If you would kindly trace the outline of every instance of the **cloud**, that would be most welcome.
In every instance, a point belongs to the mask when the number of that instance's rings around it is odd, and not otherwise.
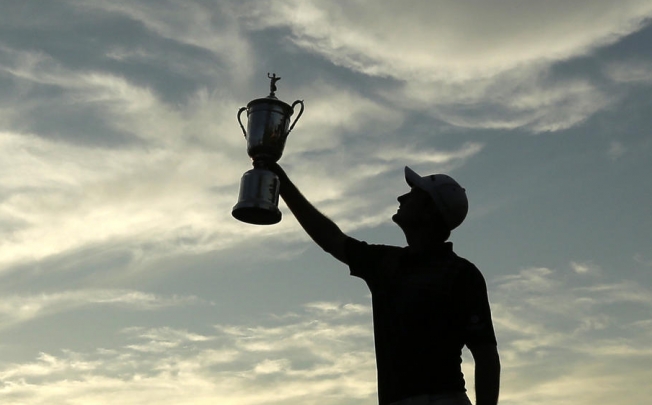
[[[304,305],[304,308],[309,312],[313,312],[320,316],[326,315],[340,317],[348,317],[354,315],[363,315],[371,313],[371,308],[368,306],[350,303],[348,304],[343,304],[335,302],[314,302]]]
[[[132,290],[104,289],[88,289],[84,290],[74,290],[51,293],[44,293],[36,295],[5,295],[0,300],[0,328],[12,326],[39,318],[94,305],[100,305],[124,307],[135,310],[156,310],[169,307],[196,304],[201,301],[196,297],[190,296],[185,297],[179,296],[172,296],[168,297]]]
[[[445,149],[434,147],[413,136],[400,132],[396,133],[393,126],[384,123],[371,135],[366,135],[366,127],[361,130],[362,134],[354,134],[344,140],[341,147],[315,154],[308,150],[303,153],[294,153],[292,139],[288,139],[287,153],[282,162],[288,173],[306,197],[330,217],[334,219],[343,230],[350,232],[362,228],[367,228],[387,222],[396,209],[396,198],[404,189],[403,166],[408,165],[418,171],[446,173],[453,172],[482,151],[484,144],[477,142],[468,142]],[[384,137],[383,142],[375,142],[372,137]],[[352,121],[358,120],[358,116],[351,116]],[[311,167],[309,171],[303,170],[307,165]]]
[[[202,332],[168,326],[124,328],[113,342],[114,346],[83,352],[42,353],[32,361],[1,365],[0,370],[2,402],[28,404],[69,401],[84,398],[85,403],[103,403],[108,398],[123,404],[148,402],[184,404],[220,403],[257,404],[372,404],[375,400],[375,371],[370,308],[368,304],[320,301],[307,303],[291,313],[273,315],[256,323],[217,324],[212,328],[201,327]],[[647,364],[652,355],[648,344],[651,330],[649,319],[641,319],[652,304],[649,290],[628,282],[609,282],[602,273],[587,278],[571,269],[564,272],[544,267],[531,267],[514,274],[489,280],[489,290],[503,367],[501,402],[508,404],[576,403],[581,405],[594,403],[598,394],[614,399],[635,388],[641,400],[650,393],[645,383],[651,375]],[[469,388],[473,385],[472,360],[465,350],[463,367]],[[630,304],[635,306],[624,316],[614,314],[613,309]],[[618,385],[605,384],[614,380]]]
[[[644,59],[637,60],[630,60],[614,62],[606,66],[605,72],[610,79],[619,83],[628,83],[638,85],[652,84],[652,62]]]
[[[603,303],[632,303],[652,306],[652,292],[645,287],[629,281],[625,281],[615,284],[605,284],[595,285],[588,287],[584,287],[577,290],[589,292],[597,296],[596,301]]]
[[[294,92],[305,101],[305,112],[299,120],[295,129],[288,139],[286,147],[287,155],[305,152],[313,153],[335,148],[344,149],[344,143],[350,144],[353,136],[363,133],[367,140],[380,137],[386,134],[399,129],[403,123],[406,113],[401,110],[395,109],[380,100],[375,100],[353,89],[348,88],[341,84],[327,83],[319,79],[312,83],[302,86]]]
[[[105,403],[107,399],[121,403],[132,404],[155,401],[162,404],[205,404],[218,402],[222,404],[348,404],[373,403],[375,399],[375,371],[373,354],[370,350],[371,332],[368,315],[355,304],[321,303],[307,304],[306,309],[328,307],[329,311],[309,312],[302,311],[295,317],[278,317],[271,326],[217,325],[212,333],[201,334],[173,328],[126,328],[121,335],[130,342],[114,348],[105,348],[86,353],[65,351],[59,355],[41,353],[34,361],[16,364],[5,364],[0,367],[0,395],[5,403],[35,404],[43,401],[60,403],[81,400],[88,404]]]
[[[9,110],[7,127],[13,129],[0,131],[0,143],[5,151],[0,178],[4,197],[0,203],[0,220],[4,225],[0,262],[7,266],[31,259],[39,259],[91,245],[126,240],[134,247],[144,240],[170,242],[183,250],[197,248],[206,251],[233,243],[237,227],[228,214],[237,197],[237,183],[247,159],[243,138],[234,136],[236,103],[202,89],[193,94],[180,106],[170,106],[152,89],[138,85],[119,75],[91,70],[77,70],[66,67],[50,56],[39,52],[13,50],[5,47],[1,50],[7,57],[0,64],[16,84],[31,89],[57,89],[54,95],[43,99],[27,94]],[[38,129],[40,116],[37,112],[46,107],[69,120],[66,131],[75,131],[80,122],[73,106],[101,119],[111,131],[100,145],[89,141],[79,142],[67,132],[59,139],[47,133],[21,131],[26,121]],[[115,148],[107,138],[119,138],[128,133],[130,141]],[[231,224],[220,228],[220,238],[214,235],[217,222]],[[169,245],[161,250],[171,252]]]
[[[613,101],[594,84],[582,79],[567,78],[559,79],[550,76],[544,71],[508,72],[492,79],[479,81],[462,85],[426,85],[416,82],[406,84],[403,96],[407,104],[412,97],[412,105],[422,102],[434,109],[430,113],[437,118],[454,125],[469,128],[511,129],[524,128],[537,133],[563,130],[577,125],[595,113],[610,105]],[[421,90],[413,91],[418,86]]]
[[[648,2],[637,0],[626,1],[617,6],[609,2],[583,2],[546,4],[528,3],[527,7],[516,1],[490,1],[469,5],[452,2],[431,2],[409,1],[398,4],[363,1],[354,3],[339,1],[326,4],[315,1],[280,0],[253,9],[252,21],[261,28],[268,26],[288,26],[292,31],[290,38],[301,47],[320,53],[334,62],[371,75],[391,76],[411,81],[425,78],[431,81],[464,81],[481,77],[490,77],[517,67],[547,60],[562,60],[586,53],[598,46],[611,42],[638,29],[645,18],[652,13],[652,8]]]
[[[24,100],[11,108],[8,130],[0,132],[0,141],[6,153],[0,177],[6,198],[0,202],[0,222],[6,225],[0,262],[7,268],[30,259],[38,260],[95,245],[124,243],[137,253],[139,244],[161,247],[156,253],[150,249],[146,260],[177,253],[204,252],[227,247],[268,230],[243,226],[232,219],[229,213],[237,197],[237,184],[242,173],[250,167],[245,141],[239,132],[235,118],[238,105],[227,85],[214,93],[203,87],[171,106],[154,89],[128,79],[120,73],[71,68],[43,52],[17,50],[5,47],[2,65],[13,82],[31,89],[56,89],[55,94],[43,99],[24,94]],[[351,90],[317,81],[299,89],[296,93],[317,95],[307,102],[306,112],[289,140],[285,162],[311,163],[313,176],[322,174],[323,181],[311,196],[316,200],[341,196],[345,189],[379,170],[356,170],[362,176],[349,176],[349,182],[340,181],[349,164],[363,164],[357,155],[370,142],[359,139],[358,133],[370,133],[379,136],[393,132],[402,124],[403,114]],[[75,129],[81,117],[70,111],[76,107],[101,120],[109,132],[99,144],[86,140],[80,143],[67,132]],[[70,120],[61,137],[53,137],[47,132],[28,132],[21,129],[24,125],[40,129],[38,110],[45,109]],[[274,232],[297,232],[296,228],[284,226]],[[122,139],[127,141],[113,145],[105,139]],[[333,170],[332,158],[344,163]],[[359,146],[343,148],[352,139]],[[385,155],[380,162],[386,168],[389,159]]]
[[[601,274],[601,269],[593,263],[589,262],[583,262],[571,261],[570,265],[571,265],[572,270],[578,274]]]
[[[414,165],[418,164],[431,166],[436,165],[444,166],[449,165],[450,169],[481,152],[483,145],[479,143],[472,142],[461,145],[460,149],[451,151],[437,150],[415,150],[415,148],[405,147],[402,149],[389,149],[378,152],[378,157],[386,161],[394,163],[401,161],[410,165]]]
[[[15,81],[33,86],[55,87],[59,90],[56,100],[63,104],[79,105],[97,112],[113,133],[129,134],[130,142],[117,148],[75,143],[72,139],[52,139],[44,134],[7,131],[0,133],[0,140],[7,155],[0,178],[9,197],[0,203],[0,216],[11,238],[6,238],[0,259],[7,267],[31,259],[42,259],[91,245],[125,243],[136,253],[141,243],[159,246],[158,252],[149,250],[146,260],[153,260],[162,255],[222,249],[269,230],[241,226],[228,215],[237,196],[237,181],[249,165],[245,141],[239,134],[235,118],[236,104],[205,89],[200,89],[175,106],[168,104],[153,90],[115,74],[70,69],[43,53],[9,50],[18,59],[6,67]],[[367,214],[360,217],[355,209],[364,199],[359,195],[347,199],[346,195],[361,184],[382,181],[379,175],[404,164],[431,162],[432,168],[453,169],[481,150],[480,144],[465,144],[460,149],[444,151],[404,146],[394,134],[403,123],[404,113],[367,98],[353,90],[317,81],[299,89],[296,93],[318,95],[308,101],[305,113],[288,141],[283,163],[303,167],[310,161],[310,180],[302,169],[295,178],[316,204],[325,200],[336,205],[326,207],[336,217],[342,214],[352,217],[342,225],[350,230],[375,224],[389,217],[388,210],[395,196],[377,200],[382,206],[365,208]],[[18,106],[12,111],[15,117],[33,117],[31,107]],[[296,233],[298,229],[290,224],[283,224],[273,232]],[[395,146],[370,142],[371,137],[394,139]],[[312,181],[316,176],[322,178],[319,184]],[[370,158],[361,161],[360,153]],[[38,243],[38,252],[31,247]]]
[[[649,333],[647,315],[651,302],[652,293],[644,287],[628,281],[610,282],[605,279],[606,272],[596,272],[587,268],[599,268],[594,264],[588,265],[573,261],[571,268],[572,272],[565,273],[549,268],[526,268],[515,274],[496,278],[489,283],[490,295],[503,366],[503,377],[501,403],[512,404],[572,403],[583,404],[593,403],[601,396],[617,399],[642,388],[650,374],[647,367],[630,366],[636,362],[652,358],[647,342]],[[617,310],[626,305],[630,310],[623,312]],[[588,270],[594,277],[584,277]],[[650,393],[640,392],[641,398]]]
[[[225,220],[229,211],[215,212],[212,205],[228,196],[211,195],[210,188],[220,184],[219,178],[195,176],[216,157],[213,153],[197,151],[189,160],[172,149],[138,150],[94,149],[90,155],[87,148],[48,141],[32,136],[2,133],[0,139],[7,154],[2,175],[3,189],[10,195],[0,203],[0,212],[6,221],[15,224],[9,238],[3,238],[0,259],[5,265],[29,259],[39,259],[65,251],[118,238],[181,239],[207,236],[213,223]],[[239,175],[224,170],[223,180],[234,183]],[[39,246],[38,250],[33,249],[34,244]]]
[[[262,92],[253,78],[281,59],[283,69],[301,71],[283,91],[283,97],[305,99],[307,109],[290,138],[281,162],[304,193],[348,232],[387,222],[405,185],[401,167],[408,163],[420,172],[455,171],[489,149],[477,141],[434,147],[431,141],[453,126],[464,128],[523,129],[536,133],[569,129],[617,102],[623,91],[650,85],[649,63],[643,59],[603,63],[599,50],[642,28],[650,14],[649,1],[533,3],[490,1],[470,5],[445,1],[414,3],[288,1],[121,1],[82,0],[34,5],[25,2],[0,16],[4,32],[0,45],[0,270],[5,292],[0,302],[5,361],[0,364],[0,402],[10,404],[64,403],[287,404],[374,404],[375,379],[369,306],[358,303],[318,301],[265,320],[224,323],[213,313],[206,325],[191,311],[207,303],[194,296],[149,292],[133,282],[168,290],[195,288],[201,276],[172,285],[167,271],[188,271],[186,258],[193,255],[193,269],[224,268],[235,254],[228,249],[245,242],[247,261],[288,255],[282,247],[306,236],[290,217],[275,227],[253,227],[236,222],[229,213],[236,200],[239,176],[251,167],[235,116],[237,109]],[[632,280],[608,280],[609,268],[581,258],[558,270],[541,264],[489,282],[505,373],[502,404],[618,402],[624,391],[639,404],[649,400],[650,290]],[[607,152],[615,161],[633,150],[631,142],[614,141]],[[63,319],[70,332],[55,330],[14,343]],[[169,310],[103,319],[95,310],[114,312]],[[76,351],[54,349],[59,332],[69,348],[91,335]],[[648,269],[650,258],[640,254],[634,260]],[[463,367],[472,386],[469,361]],[[467,131],[466,140],[484,131]]]
[[[129,334],[137,334],[137,338],[141,340],[148,340],[144,343],[128,345],[125,347],[139,352],[156,353],[160,353],[178,347],[183,344],[208,341],[214,339],[214,337],[206,336],[189,332],[184,330],[177,330],[167,327],[146,330],[140,327],[132,327],[124,330],[123,332]]]
[[[622,144],[624,143],[617,141],[610,142],[611,143],[607,153],[609,158],[614,161],[620,159],[621,157],[627,153],[627,147]]]
[[[503,129],[525,128],[533,132],[559,131],[576,125],[616,101],[613,95],[604,93],[599,85],[583,78],[559,77],[551,73],[551,67],[588,54],[598,48],[612,43],[644,26],[652,11],[649,2],[637,0],[616,4],[608,2],[536,3],[489,1],[468,5],[452,2],[422,2],[380,3],[368,1],[323,3],[312,1],[278,0],[260,8],[247,3],[242,12],[252,30],[286,26],[291,32],[288,36],[299,48],[321,55],[336,65],[373,77],[387,77],[398,84],[388,89],[380,89],[378,93],[388,101],[428,113],[440,120],[460,127]],[[611,68],[613,78],[628,76],[619,73],[620,67]],[[638,68],[636,76],[645,80],[645,69]]]
[[[223,74],[228,74],[231,81],[243,83],[253,74],[254,59],[249,41],[243,36],[231,3],[227,1],[221,1],[213,2],[209,5],[196,1],[189,1],[182,4],[172,1],[167,1],[163,4],[158,1],[146,1],[142,2],[89,0],[72,2],[75,7],[84,7],[91,11],[99,9],[111,13],[118,13],[143,24],[146,28],[162,38],[182,44],[206,50],[220,57],[222,62],[227,65],[227,69],[219,70]],[[129,57],[134,54],[127,52],[119,52],[119,58]],[[112,51],[113,57],[117,55]]]
[[[401,184],[400,166],[426,164],[428,171],[453,171],[482,151],[482,143],[468,143],[441,150],[418,141],[409,129],[411,114],[425,113],[453,125],[476,128],[516,128],[525,126],[535,131],[553,131],[575,125],[611,102],[593,83],[577,79],[555,80],[543,55],[576,55],[606,40],[608,30],[618,26],[622,36],[638,27],[635,19],[646,11],[633,1],[616,9],[602,3],[594,10],[610,24],[593,25],[571,41],[565,37],[563,47],[551,52],[554,41],[536,42],[537,46],[516,41],[512,21],[496,33],[495,48],[484,50],[485,31],[459,29],[472,26],[470,18],[484,10],[488,16],[505,5],[480,6],[473,13],[455,4],[394,6],[363,2],[342,13],[339,4],[273,2],[269,4],[217,2],[210,7],[201,2],[167,3],[87,0],[69,3],[75,14],[103,21],[138,22],[133,46],[108,36],[97,49],[100,59],[83,58],[87,63],[74,63],[52,45],[23,48],[8,42],[0,47],[0,68],[16,99],[0,113],[7,118],[0,140],[6,154],[0,178],[6,198],[0,201],[0,224],[4,224],[0,263],[4,268],[94,246],[123,244],[143,260],[156,260],[162,256],[222,249],[271,231],[237,224],[229,214],[237,196],[238,179],[251,166],[235,118],[236,109],[248,101],[247,76],[259,57],[250,50],[260,29],[288,27],[297,46],[307,48],[309,42],[334,45],[318,50],[333,62],[364,51],[383,71],[365,74],[392,77],[370,93],[323,76],[306,84],[298,83],[291,92],[306,102],[306,111],[289,139],[282,163],[307,195],[349,231],[378,224],[392,215],[396,193],[386,185],[390,178]],[[164,83],[179,81],[180,68],[156,63],[160,60],[176,60],[162,50],[180,51],[202,51],[190,58],[201,64],[212,61],[226,72],[237,72],[241,80],[212,73],[172,97],[160,82],[149,81],[134,72],[134,66],[162,75]],[[510,49],[524,58],[514,65],[490,64],[494,56]],[[543,19],[576,12],[575,6],[559,5],[537,15]],[[534,26],[537,35],[561,35],[553,28],[563,26],[564,21]],[[412,18],[415,22],[389,35],[380,27]],[[270,232],[297,236],[299,229],[286,221]],[[460,20],[453,25],[446,17],[439,26],[422,17],[431,14],[435,6],[434,20],[446,14]],[[200,65],[188,64],[182,78],[205,74]],[[456,46],[448,50],[436,48],[445,32]],[[482,22],[493,33],[497,17]],[[142,244],[159,248],[139,256]],[[423,74],[427,72],[445,72],[441,77]],[[413,76],[406,74],[408,68],[417,70]],[[62,28],[50,23],[49,31]],[[436,50],[423,53],[430,45]]]

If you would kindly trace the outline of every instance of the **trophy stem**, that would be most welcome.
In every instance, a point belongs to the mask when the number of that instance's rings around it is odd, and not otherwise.
[[[268,170],[269,167],[266,160],[262,159],[254,159],[253,162],[253,166],[255,169]]]

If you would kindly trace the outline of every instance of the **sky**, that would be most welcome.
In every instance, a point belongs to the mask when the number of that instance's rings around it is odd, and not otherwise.
[[[282,202],[280,224],[256,227],[231,218],[242,174],[252,167],[236,116],[239,108],[269,93],[268,71],[279,75],[277,97],[288,103],[304,99],[305,111],[288,139],[280,162],[304,195],[351,236],[372,243],[406,245],[401,230],[389,220],[398,207],[396,197],[407,191],[402,169],[406,164],[421,174],[448,173],[465,187],[471,203],[468,218],[451,236],[456,252],[476,264],[486,278],[502,363],[501,405],[643,404],[652,396],[652,214],[652,53],[652,3],[648,0],[580,0],[570,1],[498,0],[469,1],[173,0],[0,0],[0,403],[13,405],[62,404],[372,405],[377,402],[370,297],[365,284],[310,241]],[[473,400],[473,359],[465,349],[463,368],[470,396]]]

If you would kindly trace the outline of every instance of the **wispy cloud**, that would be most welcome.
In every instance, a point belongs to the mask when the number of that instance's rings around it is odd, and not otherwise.
[[[338,3],[276,1],[268,4],[217,2],[210,6],[201,2],[173,3],[86,0],[67,3],[77,15],[100,20],[109,18],[137,23],[134,37],[143,41],[131,45],[109,37],[96,48],[101,55],[81,57],[86,63],[74,63],[57,48],[19,47],[8,42],[0,47],[0,72],[13,91],[11,107],[0,110],[6,120],[0,139],[5,154],[0,177],[7,198],[0,201],[0,224],[4,224],[0,262],[5,268],[34,259],[38,260],[93,245],[118,244],[133,247],[143,243],[162,247],[148,256],[148,261],[179,252],[203,252],[225,248],[264,232],[258,228],[240,226],[229,214],[237,196],[238,179],[251,166],[235,118],[236,109],[258,94],[245,84],[258,57],[252,50],[252,36],[262,29],[288,26],[298,47],[311,47],[337,64],[364,52],[376,68],[366,68],[362,62],[345,62],[349,69],[392,78],[393,91],[381,84],[375,94],[363,93],[340,82],[321,78],[293,87],[294,98],[306,98],[306,112],[288,142],[283,163],[308,196],[349,231],[378,224],[390,217],[397,192],[382,186],[391,177],[401,183],[399,166],[427,162],[429,171],[453,171],[483,150],[480,143],[469,143],[444,150],[407,142],[402,131],[412,113],[424,112],[446,122],[463,127],[508,128],[527,126],[536,131],[559,130],[576,124],[611,101],[588,81],[570,79],[558,83],[547,76],[549,66],[540,59],[563,60],[636,29],[647,8],[633,1],[619,8],[600,3],[598,10],[607,25],[581,20],[592,28],[560,41],[566,50],[551,51],[552,41],[527,42],[525,38],[502,43],[519,28],[510,24],[500,29],[490,51],[479,45],[491,40],[483,30],[463,31],[461,27],[473,25],[465,7],[450,4],[395,6],[360,3],[378,13],[370,20],[354,5],[343,14]],[[244,80],[220,76],[221,69],[171,97],[163,84],[146,80],[129,69],[153,70],[159,60],[179,60],[165,56],[164,48],[201,53],[191,59],[220,66]],[[537,13],[564,27],[569,15],[580,15],[575,6],[561,6]],[[412,19],[409,29],[376,36],[382,23]],[[533,36],[560,35],[551,24],[536,24]],[[167,63],[158,72],[168,83],[181,72]],[[199,65],[187,64],[183,80],[206,73]],[[450,49],[438,49],[440,35],[449,35],[457,45]],[[297,234],[298,228],[284,222],[273,233]],[[510,57],[508,66],[496,56],[501,49],[510,55],[524,55],[522,60]],[[424,15],[457,17],[435,25]],[[481,22],[491,29],[501,20],[494,17]],[[479,6],[486,12],[506,5]],[[435,78],[423,72],[443,73]],[[47,29],[61,29],[56,23]]]
[[[124,329],[113,347],[87,352],[42,353],[34,361],[1,365],[0,378],[4,384],[0,392],[4,402],[28,404],[83,398],[88,403],[102,403],[109,395],[118,402],[131,403],[155,399],[162,404],[172,403],[307,404],[372,404],[375,400],[375,369],[369,304],[320,301],[309,303],[289,314],[279,314],[257,324],[223,324],[198,332],[164,326],[158,328],[132,327]],[[650,321],[638,319],[635,313],[626,319],[609,315],[610,308],[628,303],[650,307],[649,291],[627,283],[595,283],[596,278],[570,271],[566,273],[546,268],[529,268],[511,276],[499,277],[489,282],[493,311],[503,364],[502,402],[509,404],[575,403],[591,405],[598,394],[616,399],[618,393],[636,386],[642,399],[646,394],[644,381],[650,377],[648,363],[652,355],[647,343],[651,332]],[[465,353],[464,369],[469,386],[473,386],[472,359]],[[117,296],[99,301],[134,300]],[[618,385],[604,383],[615,380]]]
[[[585,80],[568,78],[559,81],[550,75],[550,66],[591,52],[641,28],[652,10],[648,2],[633,0],[617,6],[608,2],[590,3],[592,12],[588,18],[585,2],[520,6],[511,2],[490,1],[470,7],[451,2],[403,2],[395,5],[370,2],[332,2],[325,4],[312,1],[281,0],[268,3],[266,7],[249,15],[253,30],[268,27],[287,27],[292,31],[290,37],[298,47],[322,55],[335,64],[371,76],[388,77],[405,84],[397,99],[395,90],[381,92],[386,99],[427,112],[444,121],[457,126],[476,128],[510,129],[524,127],[534,132],[556,131],[572,127],[606,107],[616,99],[600,90],[598,85]],[[637,78],[646,78],[645,69],[638,68]],[[623,77],[618,68],[613,68],[613,78]]]
[[[257,13],[252,13],[257,22],[271,26],[289,26],[292,30],[292,37],[298,45],[323,54],[335,62],[372,75],[388,75],[411,80],[423,78],[458,81],[491,76],[519,66],[543,60],[560,60],[586,53],[595,47],[611,42],[637,29],[645,18],[652,13],[649,3],[638,0],[627,1],[620,7],[608,2],[590,2],[593,12],[589,18],[585,12],[587,2],[544,5],[531,4],[527,7],[519,7],[513,2],[489,1],[471,7],[455,3],[409,1],[399,4],[382,4],[366,1],[353,4],[342,2],[321,3],[314,1],[281,0],[270,3]],[[522,30],[522,24],[528,24],[528,30]],[[401,27],[391,31],[386,27]]]
[[[146,329],[139,327],[125,329],[123,332],[131,335],[135,334],[139,340],[147,340],[144,343],[134,344],[126,346],[128,348],[140,352],[158,353],[166,351],[184,344],[196,342],[204,342],[214,339],[214,337],[206,336],[181,330],[177,330],[167,327],[156,329]]]
[[[571,261],[570,265],[573,271],[579,274],[599,274],[602,272],[600,267],[591,262]]]
[[[59,355],[41,353],[33,362],[21,364],[4,364],[0,370],[0,379],[3,383],[0,395],[5,403],[33,404],[44,401],[84,399],[85,403],[104,403],[108,396],[122,403],[137,403],[154,398],[158,403],[193,404],[213,403],[238,404],[304,404],[308,403],[347,404],[374,403],[375,371],[373,354],[370,350],[371,336],[369,314],[358,305],[320,302],[306,305],[307,312],[296,313],[297,317],[278,317],[275,324],[266,326],[217,325],[211,334],[200,334],[168,327],[152,329],[138,327],[125,329],[121,335],[134,342],[90,353],[65,352]]]
[[[457,2],[230,1],[78,0],[16,3],[0,16],[3,34],[0,43],[0,272],[4,292],[0,301],[3,360],[0,364],[0,403],[27,405],[51,403],[269,404],[372,405],[375,401],[375,368],[369,303],[320,301],[254,321],[239,307],[225,321],[204,298],[222,273],[205,274],[236,262],[235,255],[267,265],[305,248],[305,237],[297,223],[289,218],[274,227],[253,227],[236,222],[229,214],[237,197],[238,179],[251,165],[235,116],[239,107],[266,93],[265,71],[281,66],[283,100],[305,99],[306,110],[289,140],[281,163],[308,198],[349,233],[388,221],[405,186],[401,167],[408,163],[420,172],[456,172],[473,159],[496,156],[492,137],[471,129],[522,129],[513,133],[559,131],[577,126],[632,93],[643,94],[651,82],[648,56],[618,60],[618,41],[648,24],[652,6],[645,0],[557,2],[488,1],[470,5]],[[488,281],[504,367],[503,404],[593,404],[649,401],[652,296],[647,285],[629,280],[604,264],[580,255],[560,269],[540,264]],[[646,153],[639,141],[613,134],[600,146],[614,168],[641,162],[621,157]],[[650,267],[649,255],[639,245],[633,264],[644,275]],[[531,193],[508,182],[503,198]],[[474,384],[467,352],[463,366],[469,386]],[[548,175],[556,157],[535,168]],[[564,155],[564,170],[576,155]],[[524,165],[506,168],[517,173]],[[239,253],[228,249],[243,244]]]
[[[608,148],[607,154],[610,159],[614,161],[619,159],[626,154],[628,150],[626,146],[621,142],[617,141],[613,141],[610,145],[609,150]]]
[[[124,243],[133,246],[155,240],[164,248],[148,256],[149,260],[179,251],[203,252],[226,247],[262,232],[260,228],[240,226],[229,214],[237,196],[237,184],[242,173],[250,167],[244,139],[239,132],[235,118],[238,105],[229,85],[222,86],[220,94],[202,88],[184,97],[174,106],[153,88],[127,79],[121,72],[69,67],[44,52],[21,50],[4,47],[1,65],[14,83],[32,89],[58,89],[54,94],[42,99],[23,94],[24,100],[12,108],[7,130],[0,133],[0,141],[7,154],[0,179],[10,197],[0,202],[0,217],[11,237],[4,239],[0,261],[6,268],[29,259],[41,259],[95,244]],[[307,103],[307,110],[289,141],[283,163],[304,165],[310,161],[312,176],[322,176],[321,183],[306,182],[305,190],[314,202],[339,198],[362,182],[384,173],[399,159],[402,165],[419,157],[443,166],[454,167],[479,150],[479,145],[466,145],[462,151],[421,151],[375,146],[360,138],[360,133],[397,138],[394,133],[403,123],[405,113],[346,88],[317,81],[296,90],[299,95],[313,96]],[[109,135],[80,143],[68,131],[56,136],[38,130],[41,125],[38,112],[47,106],[59,117],[68,117],[74,130],[80,117],[71,112],[77,107],[104,123]],[[387,204],[393,204],[393,196],[361,223],[355,212],[342,206],[331,211],[335,215],[343,211],[359,220],[344,225],[351,229],[376,223],[378,218],[387,219]],[[359,153],[377,155],[375,164],[360,160]],[[274,232],[296,232],[296,228],[284,226]],[[295,177],[301,183],[304,170]],[[112,145],[110,139],[126,141]],[[342,163],[334,166],[333,159]]]
[[[101,10],[113,13],[119,13],[142,24],[157,35],[172,41],[206,50],[220,57],[222,62],[230,68],[221,70],[221,74],[229,74],[230,80],[240,82],[248,79],[253,71],[254,59],[249,41],[244,37],[232,3],[228,1],[218,1],[207,4],[195,1],[186,2],[182,5],[173,1],[165,1],[165,5],[155,1],[147,2],[88,0],[70,2],[76,7],[85,7],[91,10]]]
[[[640,59],[636,60],[614,62],[608,65],[605,69],[606,74],[614,81],[624,83],[639,84],[652,84],[652,61],[644,59]]]
[[[651,293],[648,289],[630,282],[606,282],[604,273],[588,270],[599,266],[589,262],[573,262],[569,273],[547,268],[529,268],[510,276],[500,277],[493,281],[493,310],[504,367],[502,402],[508,404],[525,403],[529,404],[574,402],[580,404],[590,404],[601,395],[616,399],[619,392],[624,394],[632,387],[642,387],[650,374],[647,367],[626,369],[630,363],[652,358],[652,353],[647,346],[648,332],[646,326],[648,321],[641,318],[649,312]],[[627,316],[617,315],[612,311],[623,305],[632,306]],[[624,386],[610,384],[604,385],[608,381],[620,381]]]
[[[93,305],[100,305],[124,307],[133,310],[154,310],[176,306],[196,304],[201,302],[197,297],[189,296],[185,297],[179,296],[172,296],[168,297],[132,290],[94,289],[64,291],[53,293],[44,293],[36,295],[13,295],[0,297],[0,328],[11,326],[38,318]]]

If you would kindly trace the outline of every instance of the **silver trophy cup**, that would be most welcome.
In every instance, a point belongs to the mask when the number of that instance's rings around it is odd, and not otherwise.
[[[241,178],[238,202],[233,208],[232,213],[233,217],[243,222],[260,225],[266,225],[278,223],[282,216],[278,206],[280,184],[277,176],[266,168],[268,164],[276,162],[281,158],[287,137],[303,113],[304,105],[302,100],[298,100],[290,105],[276,98],[276,82],[282,78],[272,75],[267,75],[271,79],[270,94],[266,97],[253,100],[239,110],[237,116],[239,123],[247,142],[247,153],[252,158],[254,168],[246,172]],[[290,126],[290,120],[296,105],[300,105],[300,111]],[[246,131],[241,119],[241,114],[246,111],[248,120]]]

